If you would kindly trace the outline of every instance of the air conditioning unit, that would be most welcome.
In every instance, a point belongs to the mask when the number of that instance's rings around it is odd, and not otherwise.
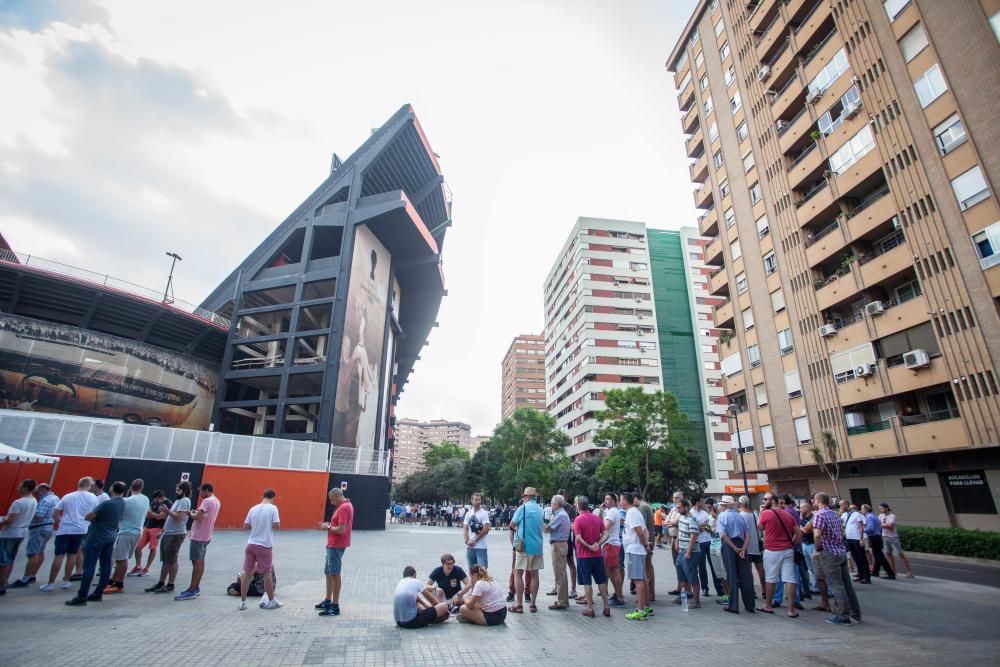
[[[905,353],[903,356],[904,364],[907,369],[914,369],[925,368],[930,365],[930,358],[927,352],[921,349],[916,349]]]
[[[873,301],[865,305],[865,311],[868,316],[872,316],[881,315],[885,309],[882,301]]]
[[[819,328],[819,335],[822,337],[826,337],[835,336],[837,329],[836,325],[832,324],[825,324]]]
[[[757,76],[758,81],[763,81],[770,76],[771,70],[770,66],[766,65],[762,65],[758,71]]]
[[[644,331],[640,330],[639,330],[636,332],[638,336],[642,336],[644,335]]]
[[[789,122],[785,120],[777,120],[776,123],[777,130],[781,131],[782,130],[789,125]]]
[[[822,91],[814,89],[810,89],[805,99],[805,103],[812,103],[822,95]]]
[[[850,428],[860,427],[865,425],[865,416],[861,413],[845,413],[845,422],[847,427]]]
[[[845,118],[852,118],[859,113],[861,106],[860,102],[848,104],[844,109],[843,114]]]
[[[639,317],[637,318],[641,320],[643,319],[647,316],[640,314],[636,316]]]
[[[874,375],[875,371],[875,364],[862,364],[855,368],[855,376],[860,378],[863,377],[870,377]]]

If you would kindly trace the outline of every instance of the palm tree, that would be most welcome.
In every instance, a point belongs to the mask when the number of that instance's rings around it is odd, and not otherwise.
[[[815,444],[811,446],[809,450],[814,461],[823,473],[828,476],[833,484],[835,494],[839,494],[839,490],[837,484],[839,477],[839,448],[836,439],[832,433],[825,430],[822,434],[822,444]]]

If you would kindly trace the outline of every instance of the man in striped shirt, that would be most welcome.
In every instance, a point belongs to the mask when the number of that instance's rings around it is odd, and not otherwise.
[[[847,551],[842,532],[842,526],[839,516],[829,507],[830,499],[828,495],[821,492],[814,495],[814,501],[819,510],[815,515],[813,520],[815,543],[815,552],[820,554],[820,562],[828,588],[837,610],[835,616],[826,620],[833,625],[851,625],[852,621],[861,622],[861,610],[853,588],[847,566]]]

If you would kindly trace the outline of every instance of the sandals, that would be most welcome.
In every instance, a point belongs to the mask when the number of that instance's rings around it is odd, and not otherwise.
[[[536,613],[538,610],[537,606],[535,604],[531,604],[529,607],[530,612],[532,613]]]
[[[755,611],[759,612],[773,615],[774,613],[773,609],[768,609],[761,607],[757,607]]]
[[[788,618],[794,619],[799,617],[799,614],[797,613],[793,614],[787,614]]]
[[[582,611],[582,615],[589,618],[595,618],[596,616],[595,611],[592,609],[586,609]]]
[[[602,612],[603,617],[611,617],[611,612],[609,608],[605,607]]]
[[[566,605],[559,603],[554,603],[556,604],[549,605],[548,608],[550,610],[566,610],[569,608],[568,605]]]
[[[516,605],[508,607],[508,611],[512,613],[514,613],[523,614],[524,610],[523,606],[519,605]]]

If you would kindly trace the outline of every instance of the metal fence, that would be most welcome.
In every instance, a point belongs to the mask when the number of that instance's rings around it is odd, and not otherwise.
[[[59,415],[44,415],[13,410],[0,410],[0,442],[26,451],[55,455],[170,461],[276,469],[324,471],[370,475],[387,475],[388,459],[385,452],[333,446],[327,443],[128,424],[118,421]]]

